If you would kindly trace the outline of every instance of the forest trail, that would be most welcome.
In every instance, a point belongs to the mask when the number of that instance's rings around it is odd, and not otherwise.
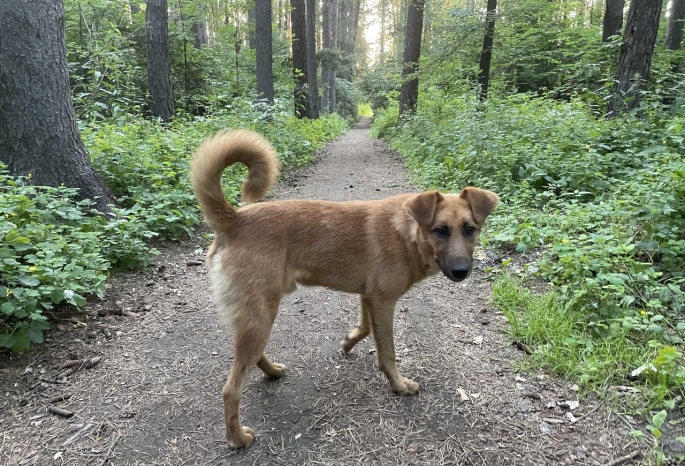
[[[630,427],[596,399],[583,398],[570,417],[558,403],[579,399],[571,384],[540,373],[517,373],[515,361],[526,356],[510,344],[506,334],[506,318],[489,303],[490,285],[483,278],[484,254],[478,253],[475,274],[457,285],[438,275],[414,287],[397,305],[395,331],[400,370],[422,386],[419,396],[396,397],[377,368],[373,342],[366,338],[346,357],[339,352],[339,344],[358,318],[358,297],[318,288],[301,288],[284,299],[267,351],[269,357],[288,366],[286,378],[269,381],[255,368],[243,397],[242,421],[258,432],[252,449],[233,451],[225,442],[221,392],[232,356],[229,332],[219,324],[208,290],[209,282],[203,259],[208,243],[202,230],[191,240],[163,247],[153,267],[110,279],[106,300],[64,317],[48,335],[48,341],[21,355],[2,355],[0,371],[0,465],[67,465],[342,465],[365,464],[400,465],[601,465],[640,448],[628,434]],[[415,190],[400,159],[382,142],[370,139],[367,119],[324,149],[312,166],[284,176],[274,197],[341,200],[378,198]],[[56,365],[70,359],[101,356],[101,362],[64,380],[53,377]],[[57,406],[75,413],[70,419],[47,413],[48,406]],[[59,394],[71,395],[67,401],[52,403],[47,400]]]

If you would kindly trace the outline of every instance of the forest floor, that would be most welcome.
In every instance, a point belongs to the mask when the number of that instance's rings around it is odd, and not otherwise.
[[[257,431],[256,443],[248,450],[232,450],[225,442],[221,391],[232,360],[231,332],[220,324],[210,297],[207,271],[203,257],[209,243],[203,229],[193,238],[180,243],[163,245],[153,267],[109,279],[106,300],[89,304],[83,311],[60,315],[44,342],[19,355],[0,353],[0,465],[68,465],[336,465],[369,464],[396,465],[605,465],[633,452],[648,451],[629,435],[634,418],[619,414],[593,396],[579,396],[574,384],[543,373],[522,373],[517,369],[526,354],[511,344],[505,317],[489,302],[490,286],[482,271],[494,257],[478,251],[476,272],[466,281],[457,285],[438,275],[414,287],[397,305],[395,333],[399,365],[404,374],[421,384],[420,395],[402,398],[391,393],[385,377],[378,371],[373,342],[368,338],[357,345],[349,356],[341,355],[339,343],[358,321],[358,297],[318,288],[301,288],[284,299],[266,352],[270,358],[288,365],[287,377],[272,382],[254,369],[243,398],[242,421]],[[369,138],[369,120],[363,120],[319,153],[315,164],[283,176],[273,199],[306,198],[335,200],[373,199],[416,190],[399,158],[382,142]],[[86,360],[100,358],[92,367],[78,366],[75,373],[66,377],[55,367],[70,360]],[[47,411],[56,406],[74,414],[67,418]]]

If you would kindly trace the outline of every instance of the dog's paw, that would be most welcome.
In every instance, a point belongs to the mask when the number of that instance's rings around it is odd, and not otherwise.
[[[391,386],[392,391],[402,396],[407,395],[416,395],[419,391],[419,384],[410,379],[400,376],[399,381],[395,382]]]
[[[284,376],[285,376],[285,371],[287,368],[287,366],[281,363],[273,362],[275,363],[272,363],[273,368],[273,372],[269,374],[269,377],[274,378],[280,378]]]
[[[341,342],[341,348],[344,352],[346,354],[350,352],[353,349],[357,342],[353,341],[348,338],[347,338]]]
[[[243,435],[241,435],[239,439],[235,439],[227,438],[229,445],[234,448],[248,448],[253,444],[255,435],[255,431],[247,426],[242,426]]]

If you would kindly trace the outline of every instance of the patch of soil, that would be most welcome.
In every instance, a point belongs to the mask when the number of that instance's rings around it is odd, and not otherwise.
[[[242,421],[257,431],[256,443],[249,450],[233,450],[225,443],[221,391],[232,360],[231,337],[216,317],[203,258],[208,244],[202,230],[193,239],[165,246],[153,267],[110,279],[106,301],[89,305],[82,313],[63,314],[43,344],[21,355],[0,355],[0,463],[11,465],[125,465],[144,464],[167,465],[300,465],[305,464],[508,465],[603,464],[644,447],[628,435],[630,425],[593,397],[583,397],[572,411],[561,402],[579,399],[571,384],[545,374],[518,374],[515,363],[525,356],[506,337],[506,318],[489,303],[490,286],[481,273],[484,255],[479,252],[480,266],[468,281],[456,285],[440,276],[416,285],[397,305],[395,332],[399,365],[404,374],[422,385],[419,396],[396,397],[377,368],[373,342],[368,339],[359,343],[348,357],[340,353],[339,343],[358,320],[358,297],[318,288],[302,288],[284,299],[267,351],[271,359],[288,365],[287,377],[276,381],[265,379],[257,368],[253,371],[243,398]],[[401,161],[381,142],[368,137],[369,120],[364,120],[321,152],[315,165],[284,176],[274,198],[371,199],[414,190]],[[82,360],[67,378],[55,366],[70,359]],[[51,413],[49,407],[58,407],[73,413],[70,418]],[[99,362],[88,369],[85,361],[100,356]],[[50,401],[59,394],[69,398],[63,401]]]

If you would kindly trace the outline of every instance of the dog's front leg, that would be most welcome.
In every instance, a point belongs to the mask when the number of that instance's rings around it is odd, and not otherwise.
[[[393,324],[395,304],[396,300],[390,301],[386,301],[363,296],[362,299],[363,314],[365,311],[371,320],[371,326],[377,351],[379,369],[385,374],[389,381],[392,391],[401,395],[412,395],[418,393],[419,389],[419,385],[412,380],[402,376],[397,367],[393,331]]]

